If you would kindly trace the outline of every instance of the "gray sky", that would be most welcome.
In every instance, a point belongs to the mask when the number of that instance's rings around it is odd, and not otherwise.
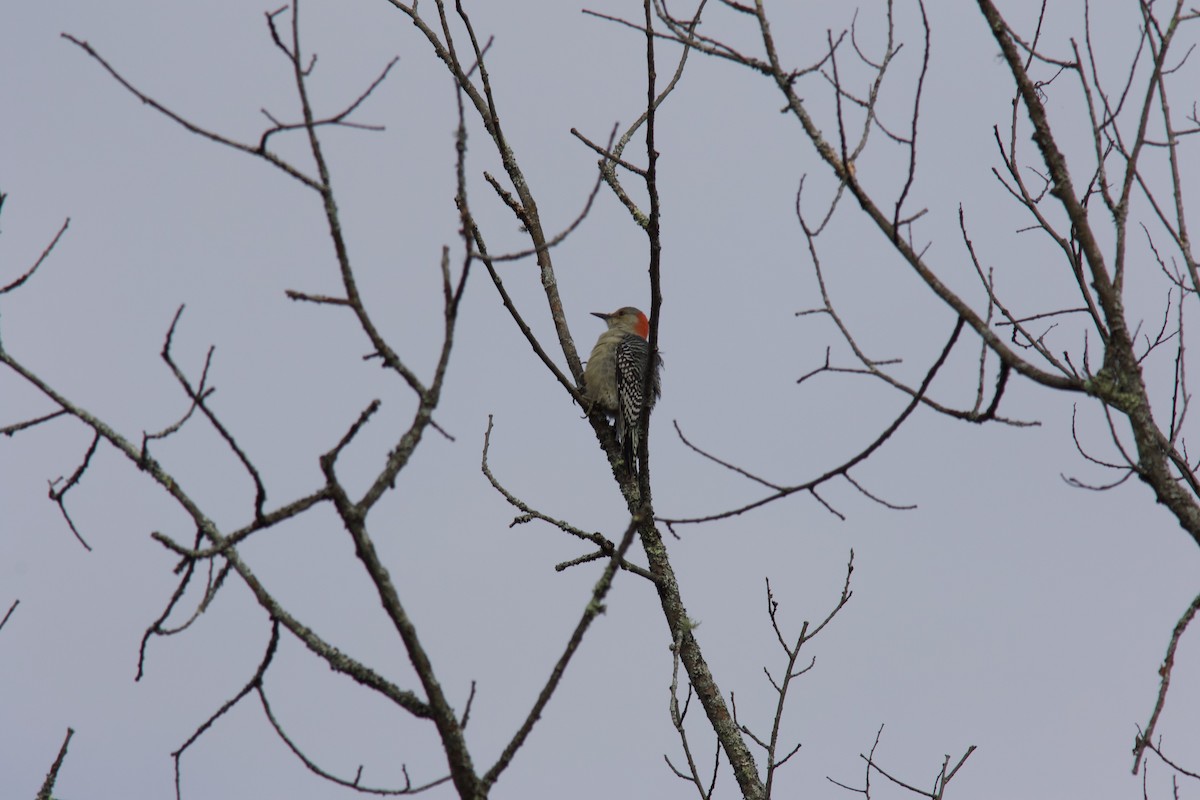
[[[882,510],[842,481],[823,493],[846,521],[801,495],[729,521],[685,529],[668,544],[705,654],[745,725],[768,732],[775,698],[761,670],[784,665],[765,612],[764,577],[770,577],[788,635],[833,607],[854,548],[854,599],[807,651],[817,666],[794,686],[783,731],[804,747],[781,774],[781,796],[849,796],[825,777],[861,786],[861,759],[885,723],[877,760],[896,775],[927,788],[944,757],[979,746],[950,789],[960,798],[1136,797],[1143,779],[1129,775],[1135,726],[1147,722],[1170,629],[1196,592],[1197,548],[1140,483],[1100,494],[1068,488],[1061,474],[1102,482],[1071,444],[1071,399],[1014,380],[1001,411],[1041,428],[972,427],[919,411],[855,476],[873,492],[917,511]],[[188,304],[175,336],[175,355],[194,378],[214,345],[212,406],[262,471],[273,508],[320,486],[318,461],[373,397],[385,405],[341,464],[350,485],[363,487],[412,416],[412,393],[361,357],[370,347],[346,311],[289,302],[284,289],[336,295],[340,286],[317,195],[266,164],[192,136],[128,94],[59,32],[86,39],[140,88],[179,113],[227,136],[254,142],[272,115],[296,119],[287,66],[267,37],[262,6],[229,0],[201,4],[16,0],[0,6],[1,285],[29,267],[67,216],[71,229],[31,282],[0,300],[3,345],[66,395],[135,440],[176,420],[187,404],[157,353],[176,307]],[[672,518],[716,512],[761,497],[762,488],[699,459],[674,436],[672,420],[697,444],[774,481],[805,481],[864,447],[904,407],[905,397],[856,375],[795,382],[825,357],[850,358],[828,321],[794,314],[820,303],[810,261],[792,211],[798,179],[808,171],[814,211],[832,183],[766,79],[696,56],[661,114],[665,391],[651,423],[656,511]],[[45,493],[47,480],[72,473],[92,438],[81,425],[64,420],[0,441],[0,609],[22,602],[0,635],[0,794],[33,797],[69,725],[77,730],[56,790],[63,798],[172,796],[172,750],[254,674],[270,625],[245,588],[232,581],[189,632],[150,643],[145,678],[134,684],[139,639],[172,593],[174,560],[149,533],[191,541],[189,521],[152,482],[103,445],[67,507],[95,552],[84,552]],[[472,277],[438,421],[457,441],[430,434],[371,519],[373,534],[456,708],[479,682],[468,737],[477,765],[489,765],[520,723],[586,603],[600,568],[552,569],[587,550],[547,525],[508,526],[515,514],[478,471],[487,415],[495,415],[490,465],[508,489],[543,512],[618,537],[627,513],[587,423],[525,344],[480,267]],[[453,205],[453,84],[416,30],[386,2],[305,4],[302,41],[319,54],[312,99],[325,112],[345,106],[395,54],[401,61],[356,118],[387,131],[330,130],[324,139],[361,289],[389,341],[421,376],[431,374],[440,336],[440,247],[462,254]],[[496,788],[496,797],[683,797],[690,792],[661,761],[683,759],[668,716],[669,636],[651,587],[624,573],[541,723]],[[934,40],[913,206],[930,208],[918,231],[947,282],[981,299],[956,226],[961,201],[978,251],[1019,306],[1043,310],[1071,286],[1057,261],[989,174],[999,162],[990,131],[1010,114],[1010,76],[974,7],[938,0],[929,4]],[[562,3],[476,3],[476,27],[497,37],[488,58],[503,121],[549,226],[563,227],[578,213],[594,178],[596,157],[568,133],[574,126],[595,140],[634,118],[644,97],[641,37]],[[337,677],[286,635],[265,686],[289,733],[329,771],[386,787],[445,774],[435,732]],[[269,588],[305,623],[406,688],[416,681],[334,516],[326,508],[258,536],[241,550]],[[874,357],[904,357],[898,373],[918,383],[954,324],[847,202],[820,252],[837,303]],[[245,700],[184,757],[186,798],[343,797],[349,793],[311,777],[274,736],[255,701]],[[602,325],[586,312],[648,303],[644,239],[615,199],[603,190],[589,219],[554,255],[575,343],[586,353]],[[211,429],[196,419],[152,452],[227,530],[248,522],[253,488]],[[1160,731],[1165,749],[1196,766],[1197,644],[1184,640]],[[495,253],[527,246],[516,224],[479,177],[498,163],[477,123],[469,137],[472,204]],[[781,2],[775,32],[796,64],[816,61],[828,28],[849,24],[850,6],[792,16]],[[1095,9],[1095,31],[1118,79],[1136,40],[1133,10]],[[505,265],[506,284],[544,342],[553,334],[534,265]],[[919,52],[912,9],[901,3],[904,50],[884,109],[900,127]],[[0,374],[0,426],[51,411],[50,403],[8,371]],[[963,345],[934,386],[940,399],[970,405],[977,349]],[[899,151],[879,139],[858,168],[894,188]],[[1057,53],[1078,30],[1080,3],[1062,3],[1048,30]],[[1081,431],[1102,455],[1106,441],[1097,409],[1080,402]],[[861,9],[864,41],[878,47],[879,8]],[[1131,297],[1160,319],[1161,283]],[[636,18],[640,5],[609,0],[588,7]],[[750,35],[713,10],[710,34]],[[692,745],[711,764],[712,735],[694,725]],[[307,167],[300,139],[280,137],[280,151]],[[804,95],[824,114],[828,93],[814,81]],[[1152,797],[1169,792],[1162,768],[1150,770]],[[1132,268],[1131,281],[1157,277],[1149,260]],[[1015,22],[1036,5],[1007,3]],[[726,765],[717,785],[735,789]]]

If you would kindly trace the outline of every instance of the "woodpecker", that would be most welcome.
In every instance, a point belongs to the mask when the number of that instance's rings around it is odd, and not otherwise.
[[[652,406],[661,393],[660,382],[661,358],[656,356],[649,397],[644,399],[645,379],[650,357],[648,319],[639,309],[627,306],[611,313],[591,312],[607,322],[607,330],[601,334],[593,348],[585,370],[585,387],[587,395],[595,407],[615,417],[618,437],[623,446],[627,463],[632,464],[638,451],[639,427],[643,406]]]

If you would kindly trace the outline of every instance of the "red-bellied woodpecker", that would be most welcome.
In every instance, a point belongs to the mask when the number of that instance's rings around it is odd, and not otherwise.
[[[627,306],[611,313],[592,312],[607,323],[608,328],[597,340],[585,368],[585,386],[587,395],[595,407],[615,417],[618,437],[624,448],[627,463],[632,464],[638,450],[639,436],[639,423],[644,406],[652,406],[661,393],[660,380],[661,358],[656,357],[649,398],[644,396],[649,359],[649,320],[639,309]]]

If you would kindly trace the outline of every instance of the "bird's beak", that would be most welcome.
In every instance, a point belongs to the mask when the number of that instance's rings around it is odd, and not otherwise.
[[[611,317],[611,313],[597,312],[591,312],[592,315],[602,319],[606,321]]]

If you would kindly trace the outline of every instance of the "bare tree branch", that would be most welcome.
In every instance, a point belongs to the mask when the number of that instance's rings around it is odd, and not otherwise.
[[[1147,747],[1152,747],[1151,743],[1159,717],[1164,707],[1175,661],[1176,649],[1180,639],[1188,626],[1200,610],[1200,594],[1190,604],[1174,627],[1163,663],[1159,670],[1160,686],[1153,711],[1144,731],[1139,730],[1133,750],[1134,757],[1133,774],[1137,773]]]
[[[68,728],[60,749],[37,795],[37,800],[53,800],[53,789],[66,757],[69,744],[74,733],[73,728]]]

